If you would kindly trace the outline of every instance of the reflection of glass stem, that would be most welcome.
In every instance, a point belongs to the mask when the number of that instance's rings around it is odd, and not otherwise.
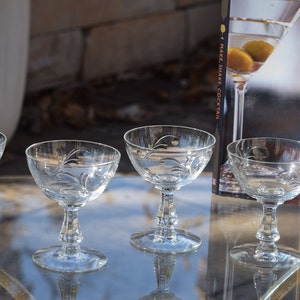
[[[266,290],[264,291],[265,293],[261,295],[261,300],[267,300],[271,298],[273,295],[277,299],[281,298],[280,296],[284,295],[294,286],[297,281],[296,274],[295,274],[299,269],[300,265],[297,265],[287,270],[278,280],[274,281],[272,285]],[[277,296],[279,297],[276,297],[276,293],[278,293]]]
[[[79,244],[82,240],[82,234],[80,228],[78,216],[78,207],[70,206],[64,206],[64,219],[60,234],[60,240],[64,243],[61,247],[59,255],[63,258],[67,256],[77,256],[80,252],[80,246]]]
[[[269,289],[273,284],[276,281],[277,277],[275,273],[271,271],[265,270],[258,270],[254,275],[253,279],[255,288],[256,290],[258,300],[259,299],[263,299],[262,296],[265,292],[269,290]]]
[[[57,283],[59,289],[60,295],[61,300],[76,300],[77,293],[80,285],[80,280],[81,274],[67,273],[65,273],[58,278]]]
[[[235,98],[234,96],[234,110],[233,131],[233,136],[232,141],[234,141],[238,139],[242,139],[243,135],[243,128],[244,108],[244,102],[246,86],[247,83],[244,81],[237,81],[239,82],[234,82]]]
[[[174,255],[158,255],[154,260],[154,269],[156,274],[157,290],[158,291],[166,293],[170,292],[169,291],[169,282],[176,264],[176,259]]]
[[[154,269],[156,277],[156,289],[146,296],[139,299],[142,300],[156,300],[160,299],[169,300],[182,300],[175,296],[169,289],[169,283],[174,269],[176,264],[176,256],[168,254],[160,254],[155,257],[153,261]]]
[[[224,292],[223,297],[225,297],[224,299],[230,300],[233,299],[232,291],[234,276],[234,264],[232,260],[230,258],[230,252],[231,246],[229,246],[229,242],[227,240],[226,247],[225,267],[224,282]]]
[[[222,227],[221,228],[226,239],[225,263],[224,282],[224,290],[223,299],[230,300],[234,299],[233,298],[233,292],[234,272],[234,263],[231,258],[230,255],[230,250],[234,247],[235,247],[239,238],[241,233],[240,232],[237,228],[236,226],[231,226],[234,224],[229,222],[231,221],[226,216],[229,212],[223,208],[221,211],[220,215],[226,214],[224,218],[221,218],[221,223]],[[235,212],[234,210],[233,213]]]

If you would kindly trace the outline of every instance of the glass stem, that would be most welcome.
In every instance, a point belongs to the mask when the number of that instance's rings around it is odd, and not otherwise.
[[[243,81],[239,82],[234,82],[234,89],[235,93],[234,104],[234,110],[233,131],[233,136],[232,141],[234,141],[242,138],[243,136],[244,108],[244,104],[246,85],[247,83]]]
[[[79,244],[82,240],[82,233],[80,227],[78,216],[78,211],[79,207],[71,206],[64,206],[64,218],[61,230],[59,240],[63,243],[60,250],[60,257],[77,256],[80,252],[80,246]]]
[[[176,238],[176,234],[174,228],[178,221],[178,219],[174,203],[174,190],[164,189],[161,192],[161,202],[157,213],[156,220],[155,220],[159,228],[157,232],[157,237],[158,239],[163,238],[167,238],[171,240],[175,240]]]
[[[274,263],[278,260],[279,256],[278,251],[276,244],[280,237],[277,225],[277,218],[276,216],[278,204],[270,203],[266,201],[262,200],[261,203],[263,207],[263,217],[259,229],[256,234],[256,236],[260,241],[257,248],[254,258],[259,261]]]
[[[175,255],[158,255],[154,260],[154,270],[155,270],[157,286],[157,290],[163,292],[169,292],[169,282],[176,264],[176,260]]]
[[[77,295],[80,284],[80,280],[81,274],[65,273],[58,278],[57,283],[59,289],[60,295],[60,299],[63,300],[76,300]]]
[[[256,289],[257,299],[271,299],[271,297],[265,298],[262,297],[265,295],[266,291],[267,292],[277,279],[277,275],[274,272],[266,270],[258,270],[254,275],[253,277],[255,289]]]

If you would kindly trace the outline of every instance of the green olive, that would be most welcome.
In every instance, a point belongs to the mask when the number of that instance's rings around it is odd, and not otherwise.
[[[250,55],[246,52],[238,48],[233,47],[228,49],[227,58],[227,67],[235,71],[245,73],[250,72],[253,67],[254,62]]]
[[[269,43],[262,40],[254,40],[248,42],[243,46],[243,50],[247,52],[252,58],[254,61],[261,62],[265,62],[266,60],[274,50],[274,46]]]

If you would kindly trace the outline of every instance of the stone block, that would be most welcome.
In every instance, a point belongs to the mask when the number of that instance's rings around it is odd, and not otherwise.
[[[176,0],[176,7],[183,8],[184,8],[188,6],[199,5],[207,5],[215,3],[220,3],[223,1],[221,0]]]
[[[221,17],[221,3],[215,3],[192,7],[187,10],[188,18],[187,17],[188,23],[188,49],[193,50],[198,43],[205,38],[215,34],[217,35],[219,33],[219,29]]]
[[[30,42],[27,90],[30,91],[52,87],[73,81],[80,70],[83,45],[83,37],[81,31],[77,30],[53,34],[33,37]]]
[[[32,34],[35,34],[79,27],[88,27],[98,24],[120,20],[127,18],[135,18],[157,13],[161,13],[171,11],[175,9],[175,5],[174,0],[118,0],[49,0],[31,0],[32,5],[31,14],[32,15],[31,30]]]
[[[86,40],[86,52],[84,60],[84,80],[92,79],[98,76],[103,76],[111,74],[118,73],[131,69],[137,68],[178,58],[183,53],[185,38],[184,39],[185,29],[185,20],[183,11],[174,13],[166,14],[123,22],[106,26],[101,26],[92,30]]]
[[[205,2],[210,1],[208,0],[177,0],[176,3],[177,7],[184,7],[194,5]],[[210,0],[213,1],[215,0]]]

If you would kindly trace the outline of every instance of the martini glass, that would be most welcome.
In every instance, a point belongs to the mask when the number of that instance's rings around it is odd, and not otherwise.
[[[178,221],[177,215],[173,198],[175,191],[195,180],[206,166],[211,157],[215,142],[214,136],[204,131],[188,127],[167,125],[152,125],[133,129],[126,132],[124,138],[128,155],[136,171],[148,182],[152,183],[161,193],[161,201],[155,221],[158,227],[132,234],[130,240],[131,244],[138,249],[154,253],[172,253],[172,254],[189,252],[198,249],[201,244],[201,239],[197,236],[191,233],[174,228]]]
[[[249,138],[236,141],[228,145],[227,150],[231,167],[235,177],[239,183],[243,191],[251,197],[257,200],[263,207],[263,217],[256,236],[260,243],[235,246],[230,253],[233,260],[242,265],[251,268],[265,268],[280,269],[289,268],[300,263],[300,253],[290,248],[283,246],[277,246],[276,243],[280,238],[277,223],[276,212],[278,206],[295,197],[300,193],[300,142],[288,139],[278,138]]]
[[[101,269],[107,262],[107,257],[98,251],[80,247],[80,243],[82,240],[82,234],[79,223],[78,214],[78,210],[88,202],[98,198],[105,189],[111,179],[114,175],[117,169],[120,157],[119,151],[110,146],[94,142],[74,140],[54,140],[33,144],[26,149],[26,154],[28,166],[34,180],[38,186],[46,196],[55,201],[64,208],[64,219],[59,238],[62,243],[60,246],[55,246],[39,250],[33,254],[33,259],[34,263],[41,267],[52,271],[61,272],[88,272]]]
[[[232,141],[243,138],[244,101],[247,83],[250,79],[266,62],[280,42],[297,20],[300,14],[300,0],[231,0],[230,11],[227,63],[227,71],[233,81],[234,87],[234,109],[233,132]]]

